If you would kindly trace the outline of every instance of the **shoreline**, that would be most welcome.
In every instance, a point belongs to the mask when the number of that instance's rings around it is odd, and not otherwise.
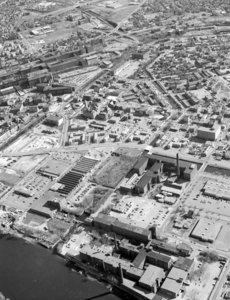
[[[53,255],[55,255],[61,258],[65,263],[65,267],[69,269],[73,272],[76,273],[83,278],[84,278],[90,281],[96,281],[100,284],[103,284],[106,288],[108,290],[113,294],[114,294],[111,289],[111,285],[108,281],[102,280],[90,272],[87,272],[85,269],[81,268],[76,268],[76,266],[71,266],[67,264],[67,262],[66,257],[60,254],[59,252],[55,251],[56,252],[49,251],[51,249],[45,247],[39,243],[40,242],[33,238],[32,237],[26,236],[22,233],[21,233],[14,229],[10,228],[4,229],[0,228],[0,239],[1,239],[5,238],[6,240],[15,239],[21,239],[26,243],[30,244],[31,245],[39,245],[39,246],[44,248],[47,250]],[[0,291],[0,300],[12,300],[8,298],[5,298],[3,294],[1,296],[1,292]]]

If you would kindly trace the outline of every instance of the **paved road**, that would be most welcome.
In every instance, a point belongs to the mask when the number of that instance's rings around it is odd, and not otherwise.
[[[46,149],[40,149],[32,151],[24,152],[2,152],[1,155],[3,157],[7,157],[28,156],[37,155],[48,154],[58,152],[76,152],[86,150],[92,150],[105,148],[106,149],[113,149],[118,147],[136,148],[142,150],[147,146],[145,144],[129,143],[116,142],[112,143],[113,142],[109,143],[91,144],[85,144],[74,146],[56,148]]]

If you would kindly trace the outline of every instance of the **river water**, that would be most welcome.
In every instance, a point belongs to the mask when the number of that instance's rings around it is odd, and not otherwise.
[[[84,277],[65,266],[65,261],[61,258],[52,254],[47,250],[38,245],[29,244],[21,239],[5,237],[0,239],[0,291],[11,300],[95,300],[120,300],[116,295],[109,294],[104,284],[98,282]]]

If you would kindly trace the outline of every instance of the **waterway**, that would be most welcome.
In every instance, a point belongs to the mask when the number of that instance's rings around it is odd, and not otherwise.
[[[89,279],[66,267],[64,260],[58,256],[54,255],[46,249],[38,245],[33,245],[28,243],[21,239],[8,237],[0,237],[0,291],[11,300],[97,300],[121,300],[116,296],[110,293],[103,283],[100,283],[95,280]]]

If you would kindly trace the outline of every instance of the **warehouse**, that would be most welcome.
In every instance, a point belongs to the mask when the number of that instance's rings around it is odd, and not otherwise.
[[[222,226],[222,224],[214,220],[212,220],[205,218],[201,218],[197,223],[190,236],[206,242],[210,242],[213,243],[216,239],[218,235],[221,230]]]

